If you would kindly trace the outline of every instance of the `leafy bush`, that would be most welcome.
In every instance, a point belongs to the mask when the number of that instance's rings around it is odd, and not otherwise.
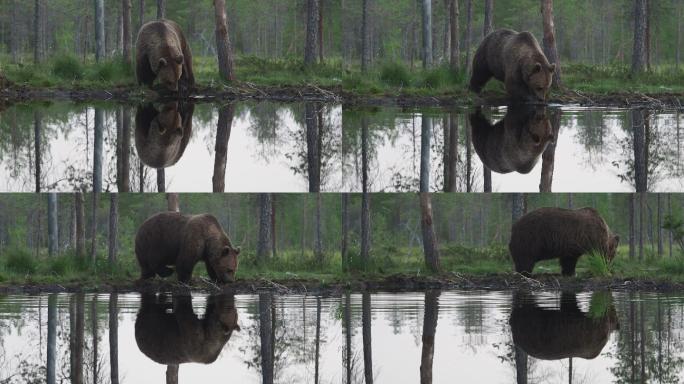
[[[37,270],[38,264],[36,260],[32,256],[28,250],[24,249],[20,249],[11,249],[6,252],[7,258],[5,262],[5,266],[8,271],[20,274],[33,274]]]
[[[55,58],[52,67],[52,71],[54,75],[63,79],[70,80],[79,80],[83,78],[83,66],[74,56],[66,55]]]
[[[598,320],[603,319],[608,313],[612,305],[612,297],[610,291],[599,291],[594,293],[593,292],[590,302],[588,316],[593,319]]]
[[[596,251],[592,251],[587,257],[587,263],[589,271],[593,276],[598,277],[609,277],[612,273],[612,263],[607,261],[605,257],[600,253]]]
[[[380,80],[385,83],[389,85],[396,86],[408,86],[411,81],[411,77],[409,72],[405,66],[399,63],[387,63],[381,66],[380,73]]]

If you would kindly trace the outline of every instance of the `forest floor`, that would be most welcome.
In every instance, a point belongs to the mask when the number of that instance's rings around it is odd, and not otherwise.
[[[296,60],[268,60],[251,57],[243,57],[236,60],[236,81],[224,82],[218,78],[212,58],[195,58],[196,91],[180,97],[204,101],[236,100],[310,101],[343,103],[353,105],[432,106],[504,105],[507,101],[501,82],[491,81],[480,96],[466,90],[467,77],[464,72],[454,72],[444,66],[427,70],[407,67],[394,63],[381,64],[365,75],[355,68],[348,68],[335,60],[306,69]],[[0,100],[6,103],[35,100],[106,100],[132,102],[172,97],[178,99],[178,94],[168,95],[145,89],[135,84],[133,71],[118,60],[97,64],[93,63],[83,64],[70,57],[57,57],[50,62],[39,65],[4,65],[4,77],[0,79]],[[653,108],[682,107],[684,103],[684,70],[665,67],[634,77],[625,66],[589,66],[578,64],[570,64],[563,67],[563,86],[551,92],[549,103],[605,107],[632,107],[637,106]]]

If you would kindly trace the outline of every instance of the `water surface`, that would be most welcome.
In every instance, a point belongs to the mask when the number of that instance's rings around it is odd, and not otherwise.
[[[434,383],[468,382],[531,383],[681,382],[684,378],[684,295],[611,292],[555,293],[430,291],[407,293],[353,293],[335,297],[261,294],[243,295],[141,296],[137,294],[62,294],[0,297],[0,381],[14,383],[45,381],[47,368],[58,382],[70,380],[108,383],[114,374],[122,383],[163,382],[167,374],[178,375],[178,382],[315,382],[316,374],[322,383],[382,383],[415,382],[431,377]]]

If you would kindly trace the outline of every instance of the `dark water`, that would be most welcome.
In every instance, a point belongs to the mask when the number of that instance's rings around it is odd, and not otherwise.
[[[232,295],[161,297],[128,294],[13,296],[0,296],[0,383],[45,382],[47,370],[57,382],[79,381],[109,383],[113,375],[123,383],[158,383],[177,373],[179,382],[270,382],[283,383],[300,382],[343,383],[417,383],[423,377],[437,383],[468,382],[507,383],[569,383],[644,382],[677,383],[684,379],[684,296],[677,294],[621,293],[614,292],[552,293],[432,291],[396,294],[352,294],[335,297],[259,295]]]
[[[72,191],[76,189],[111,191],[167,191],[172,192],[223,191],[246,192],[362,191],[364,168],[368,176],[368,191],[418,191],[421,163],[428,171],[430,188],[435,191],[490,191],[618,192],[633,191],[676,192],[684,191],[684,115],[678,110],[593,109],[569,107],[530,108],[436,109],[362,108],[316,103],[238,102],[226,105],[177,103],[136,105],[59,103],[51,104],[19,104],[0,113],[0,191]]]

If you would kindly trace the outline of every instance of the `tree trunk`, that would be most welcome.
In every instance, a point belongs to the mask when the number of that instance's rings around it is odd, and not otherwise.
[[[344,327],[345,343],[344,356],[346,379],[345,384],[352,384],[352,347],[351,304],[351,296],[348,290],[345,294],[344,319]]]
[[[213,192],[225,192],[225,179],[227,159],[228,147],[229,140],[232,128],[232,123],[234,116],[235,105],[231,103],[219,109],[219,113],[217,127],[215,149],[215,156],[214,169],[212,179]]]
[[[484,14],[483,37],[485,37],[493,31],[493,0],[484,0],[485,5]]]
[[[110,378],[111,384],[119,384],[118,361],[118,293],[110,293],[109,304],[108,302],[109,310],[108,312],[109,316],[109,336],[110,358]]]
[[[257,262],[263,264],[268,259],[271,247],[270,237],[272,228],[270,228],[271,218],[271,195],[267,193],[258,193],[259,211],[259,229],[257,247]]]
[[[657,247],[658,257],[662,257],[664,253],[664,246],[662,226],[663,226],[663,206],[661,196],[661,192],[656,195],[657,199],[657,224],[656,228],[657,232]]]
[[[118,194],[114,193],[110,193],[110,202],[109,225],[109,253],[108,260],[111,265],[115,265],[117,261],[118,247]]]
[[[225,11],[225,0],[214,0],[215,22],[215,34],[219,69],[219,73],[222,79],[229,81],[235,80],[235,76],[233,66],[233,53],[231,41],[228,32],[227,19]]]
[[[459,0],[449,0],[449,20],[450,28],[449,26],[450,34],[450,65],[452,70],[456,71],[460,70],[460,65],[459,58],[460,60],[459,21]]]
[[[90,255],[91,261],[95,266],[97,254],[97,213],[98,207],[99,193],[93,191],[92,196],[93,204],[92,204],[91,227],[91,244]]]
[[[471,51],[470,45],[472,38],[472,0],[465,0],[466,4],[466,32],[464,42],[464,47],[466,55],[466,59],[467,73],[470,74],[472,70]]]
[[[142,26],[145,22],[145,0],[139,0],[138,15],[139,13],[139,22],[137,30],[138,31],[140,30]]]
[[[84,336],[85,325],[84,306],[84,293],[75,293],[70,299],[70,330],[69,334],[70,340],[70,377],[71,383],[79,384],[83,384],[83,358]]]
[[[320,137],[319,124],[317,110],[321,106],[315,103],[309,102],[305,104],[306,145],[307,145],[307,168],[309,187],[309,192],[320,192],[320,165],[321,161],[320,144]]]
[[[629,220],[629,258],[634,259],[636,254],[635,250],[636,250],[635,244],[636,240],[636,211],[635,207],[636,203],[636,194],[629,194],[628,198],[628,202]]]
[[[644,257],[644,239],[646,231],[646,215],[648,214],[646,202],[646,196],[647,196],[645,192],[638,193],[639,199],[639,261],[643,261]]]
[[[18,26],[19,22],[18,17],[18,0],[12,0],[10,7],[11,11],[10,26],[10,48],[12,60],[13,65],[17,63],[19,59],[19,36]]]
[[[262,382],[264,384],[273,384],[273,374],[274,364],[272,352],[274,345],[274,336],[272,332],[272,325],[274,320],[272,317],[271,309],[272,305],[272,293],[263,293],[259,295],[259,320],[260,352],[261,360]]]
[[[422,346],[420,372],[420,380],[421,384],[431,384],[433,380],[432,370],[434,354],[435,338],[439,308],[439,301],[440,291],[436,290],[429,290],[425,292],[424,307],[424,313],[422,337]]]
[[[76,214],[76,253],[78,258],[83,258],[85,255],[85,224],[84,201],[83,192],[78,191],[74,195],[74,199]]]
[[[422,25],[423,33],[422,31],[423,41],[423,68],[428,68],[432,67],[433,60],[432,35],[432,0],[422,0]]]
[[[487,166],[483,164],[483,192],[487,193],[491,193],[492,191],[492,186],[491,171]]]
[[[521,217],[526,213],[526,199],[524,193],[513,193],[512,196],[512,223],[514,223]]]
[[[305,51],[304,64],[307,66],[312,66],[316,61],[316,50],[317,38],[319,9],[319,0],[307,0],[307,15],[306,32]]]
[[[96,53],[95,51],[96,62],[99,62],[105,58],[105,30],[104,7],[104,0],[94,0],[95,6],[95,31]]]
[[[646,158],[647,154],[645,124],[642,110],[635,109],[630,112],[631,114],[633,133],[634,159],[634,170],[635,186],[636,192],[647,192],[647,173]]]
[[[528,384],[528,356],[526,352],[521,348],[515,345],[514,346],[514,355],[516,370],[516,380],[517,384]]]
[[[361,117],[362,133],[362,196],[361,219],[361,258],[364,268],[368,266],[369,261],[370,241],[370,198],[368,188],[368,122],[366,117]]]
[[[673,255],[673,235],[672,231],[668,231],[668,255],[671,259]],[[672,205],[671,200],[672,194],[668,193],[667,196],[668,216],[672,217]]]
[[[633,41],[632,64],[631,69],[632,73],[643,72],[646,67],[646,26],[647,22],[646,1],[648,0],[634,0],[634,36]]]
[[[348,260],[348,244],[349,222],[349,193],[342,193],[342,230],[341,253],[342,267],[345,272],[349,270],[350,266],[350,260]]]
[[[421,147],[420,170],[419,185],[420,192],[429,192],[430,176],[430,155],[432,127],[432,119],[424,114],[421,118]]]
[[[365,384],[373,384],[372,354],[371,329],[371,300],[370,293],[364,292],[362,295],[362,341],[363,347],[364,369]]]
[[[179,199],[179,194],[177,193],[168,193],[166,194],[167,204],[167,210],[173,212],[180,212]]]
[[[131,121],[130,110],[128,106],[121,106],[117,112],[117,145],[116,149],[117,165],[117,188],[118,192],[130,192],[130,123]]]
[[[131,63],[131,52],[132,42],[131,19],[131,0],[122,0],[122,23],[123,57],[125,61],[129,66]]]
[[[555,164],[555,151],[559,136],[561,114],[560,110],[555,110],[551,117],[551,123],[553,131],[553,139],[544,151],[542,155],[542,167],[539,188],[540,192],[552,192],[553,175]]]
[[[104,128],[104,111],[100,108],[96,108],[94,115],[94,152],[93,167],[94,165],[93,174],[93,192],[98,193],[103,191],[102,184],[103,177],[102,173],[103,163]]]
[[[167,369],[165,373],[166,380],[166,384],[178,384],[179,366],[179,364],[167,364]]]
[[[318,48],[319,60],[320,64],[324,64],[324,41],[323,30],[324,32],[323,25],[324,25],[323,20],[323,8],[324,0],[318,0],[320,1],[318,9],[319,12],[318,17],[318,29],[317,33],[318,41]]]
[[[53,257],[57,255],[59,247],[58,226],[58,216],[57,197],[57,193],[52,192],[47,195],[48,205],[48,242],[49,256]]]
[[[543,46],[544,52],[548,60],[552,64],[556,64],[555,70],[553,74],[553,84],[556,88],[561,85],[561,70],[559,58],[557,52],[555,38],[555,30],[553,12],[553,0],[542,0],[541,9],[542,7],[543,31]]]
[[[57,298],[56,294],[50,294],[48,297],[48,324],[47,347],[46,380],[48,384],[56,384],[56,349],[57,327]]]
[[[448,151],[444,151],[448,153],[448,154],[445,166],[447,170],[445,177],[445,192],[456,192],[457,188],[457,177],[458,155],[458,117],[455,113],[451,112],[448,119]]]
[[[323,262],[324,254],[323,256],[322,233],[321,204],[321,194],[319,191],[316,195],[316,212],[315,235],[315,254],[316,260],[319,266],[323,266]]]
[[[162,19],[166,18],[166,0],[157,0],[157,19]]]
[[[362,72],[367,72],[370,67],[371,56],[370,47],[370,33],[369,29],[370,5],[370,0],[362,0],[363,9],[362,12],[362,52],[361,54],[362,58],[361,62]]]
[[[156,169],[157,181],[157,192],[162,192],[162,193],[166,191],[165,186],[165,169],[163,168],[158,168]]]
[[[433,272],[438,272],[440,269],[440,259],[439,252],[437,248],[437,241],[433,226],[431,197],[429,192],[420,192],[421,224],[425,262],[428,269]]]
[[[34,113],[34,145],[35,177],[35,192],[40,194],[41,190],[41,185],[42,151],[41,145],[42,131],[42,113],[37,110]]]
[[[314,377],[315,377],[314,383],[317,384],[319,383],[319,365],[320,351],[320,347],[321,315],[321,300],[320,296],[317,296],[316,301],[316,324],[315,347],[315,373]]]
[[[271,209],[270,217],[271,239],[272,257],[275,258],[277,257],[277,232],[276,228],[277,228],[276,224],[277,204],[277,195],[272,194]]]
[[[99,366],[98,365],[99,358],[98,355],[98,341],[97,300],[97,295],[94,295],[91,302],[91,320],[92,342],[91,341],[93,359],[91,367],[92,369],[92,376],[94,379],[94,382],[98,382],[95,378],[97,378],[99,374],[98,371]]]

